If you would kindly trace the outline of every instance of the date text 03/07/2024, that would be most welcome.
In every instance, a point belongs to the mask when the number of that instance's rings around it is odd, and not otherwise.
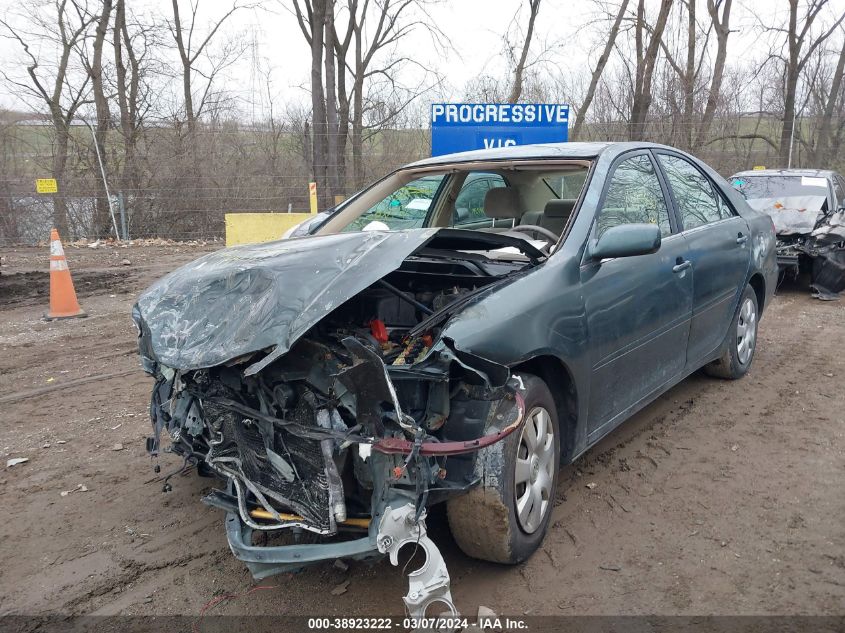
[[[528,630],[528,623],[523,619],[499,616],[489,610],[480,610],[475,622],[466,617],[457,616],[427,617],[423,618],[409,617],[398,618],[390,617],[322,617],[308,618],[307,625],[308,630],[315,631],[354,630],[358,631],[399,630],[411,631],[420,630],[462,631],[469,630],[486,630],[513,631]]]

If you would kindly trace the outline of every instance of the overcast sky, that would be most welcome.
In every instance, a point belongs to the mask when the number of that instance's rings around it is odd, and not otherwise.
[[[401,53],[409,53],[424,66],[437,69],[445,80],[441,96],[459,98],[467,82],[481,74],[504,76],[506,65],[502,58],[503,34],[508,30],[515,12],[526,0],[455,0],[432,6],[429,16],[450,41],[452,49],[437,49],[421,27],[401,42]],[[309,50],[292,13],[285,8],[291,2],[269,1],[262,4],[265,9],[245,9],[236,14],[223,28],[221,36],[233,35],[250,44],[240,62],[228,69],[224,85],[238,97],[244,114],[251,115],[253,95],[265,92],[263,75],[269,68],[272,72],[274,101],[306,102],[310,60]],[[559,68],[564,72],[581,70],[588,72],[598,53],[599,29],[588,25],[598,14],[595,2],[580,0],[543,0],[538,20],[535,53],[545,45],[553,46],[546,69],[551,73]],[[732,33],[729,45],[729,63],[752,63],[766,55],[769,45],[756,26],[755,11],[770,23],[783,22],[788,12],[786,0],[740,0],[735,6],[731,19]],[[20,46],[8,39],[0,39],[0,67],[13,76],[22,72]],[[200,0],[199,33],[230,7],[228,0]],[[170,0],[131,0],[131,6],[163,23],[170,14]],[[21,108],[15,89],[0,81],[0,106]],[[19,25],[26,18],[17,14],[19,3],[15,0],[0,0],[0,13]],[[267,98],[263,96],[255,107],[257,119],[267,114]],[[845,11],[845,0],[831,0],[831,14]],[[406,83],[415,81],[415,70],[406,70]],[[707,20],[705,7],[701,4],[701,20]]]

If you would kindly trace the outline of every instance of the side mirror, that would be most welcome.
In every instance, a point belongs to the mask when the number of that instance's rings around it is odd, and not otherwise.
[[[594,259],[625,257],[649,254],[656,252],[661,246],[661,233],[659,227],[653,224],[622,224],[608,229],[596,240],[591,241],[589,248],[589,256]]]

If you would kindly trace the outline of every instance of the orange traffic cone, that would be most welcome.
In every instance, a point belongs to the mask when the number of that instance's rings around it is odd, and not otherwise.
[[[50,245],[50,310],[44,317],[48,320],[88,316],[79,305],[64,252],[57,230],[53,228],[51,232]]]

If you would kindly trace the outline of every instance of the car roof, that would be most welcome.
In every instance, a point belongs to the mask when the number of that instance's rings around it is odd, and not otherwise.
[[[653,148],[676,149],[666,146],[652,143],[638,142],[562,142],[554,143],[510,146],[506,147],[476,150],[443,155],[420,160],[405,166],[407,168],[466,162],[505,160],[558,159],[594,159],[606,152],[620,153],[628,150],[644,148]]]
[[[796,176],[819,177],[831,178],[836,172],[831,170],[809,169],[766,169],[764,170],[747,170],[735,173],[730,177],[770,176]]]

